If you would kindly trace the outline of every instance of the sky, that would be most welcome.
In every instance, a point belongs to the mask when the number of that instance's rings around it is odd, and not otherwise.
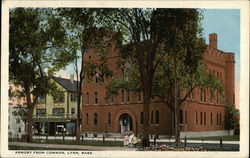
[[[230,52],[235,53],[235,89],[236,103],[236,107],[239,108],[239,94],[240,72],[240,10],[238,9],[205,9],[207,10],[203,10],[204,20],[203,18],[202,24],[204,36],[206,38],[206,42],[208,45],[208,37],[210,33],[217,33],[217,34],[218,40],[217,38],[218,49],[219,49],[225,52]]]
[[[230,52],[235,53],[235,89],[236,103],[236,107],[239,108],[239,93],[240,71],[240,10],[238,9],[204,9],[202,11],[204,18],[203,16],[202,24],[204,36],[206,40],[207,45],[208,44],[208,40],[209,34],[214,33],[216,33],[218,38],[217,40],[218,48],[219,49],[225,52]],[[70,74],[74,74],[74,70],[72,65],[69,65],[66,69],[59,72],[60,76],[69,78]]]

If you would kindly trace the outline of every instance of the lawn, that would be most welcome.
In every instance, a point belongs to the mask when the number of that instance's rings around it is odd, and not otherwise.
[[[104,141],[106,142],[100,141],[94,141],[84,140],[82,143],[81,141],[79,145],[94,146],[103,146],[118,147],[123,147],[123,143],[122,142],[114,141]],[[53,144],[61,144],[72,145],[76,145],[76,143],[72,141],[63,141],[65,142],[61,141],[44,141],[34,140],[33,143],[38,143]]]
[[[223,141],[239,141],[239,135],[234,135],[236,136],[225,136],[211,137],[203,137],[189,138],[186,139],[190,140],[203,140],[201,139],[206,140],[220,140],[221,137]]]

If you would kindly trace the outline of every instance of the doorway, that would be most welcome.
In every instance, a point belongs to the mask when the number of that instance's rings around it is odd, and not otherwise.
[[[119,130],[121,134],[123,134],[128,131],[132,131],[133,129],[133,124],[132,119],[130,115],[126,113],[123,113],[119,118],[119,124],[120,130]]]

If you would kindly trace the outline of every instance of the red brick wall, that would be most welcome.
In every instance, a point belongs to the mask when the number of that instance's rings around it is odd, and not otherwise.
[[[224,98],[219,94],[217,98],[217,92],[214,92],[214,97],[210,99],[211,94],[209,89],[206,89],[201,98],[199,89],[195,89],[193,100],[188,100],[179,107],[183,112],[183,123],[181,126],[181,131],[203,131],[224,130],[224,108],[223,106],[225,102],[232,104],[234,101],[233,97],[234,95],[234,54],[230,53],[226,53],[217,49],[217,34],[210,34],[210,44],[208,45],[204,54],[204,62],[206,66],[206,70],[221,79],[224,87],[224,92],[223,94]],[[111,125],[107,125],[107,132],[119,133],[118,120],[122,113],[127,113],[131,116],[133,123],[133,131],[136,133],[142,133],[142,125],[140,125],[140,114],[142,110],[142,104],[138,103],[136,92],[129,92],[130,100],[128,104],[127,99],[127,92],[124,90],[124,102],[121,104],[121,90],[118,95],[114,95],[113,105],[109,99],[107,105],[105,99],[105,87],[107,84],[106,80],[102,83],[95,83],[95,79],[87,83],[86,77],[83,84],[82,132],[105,132],[105,121],[107,121],[109,112],[111,115]],[[150,115],[152,110],[154,114],[154,120],[152,125],[151,122],[151,116],[149,120],[150,123],[149,134],[169,135],[174,133],[173,120],[173,115],[164,103],[154,102],[150,106]],[[116,66],[117,58],[117,54],[113,49],[108,56],[108,65],[110,69],[114,70],[114,77],[120,77],[122,74],[121,68]],[[91,50],[84,55],[85,62],[92,61],[98,62],[99,59],[98,54]],[[93,117],[94,113],[98,113],[98,126],[93,125]],[[98,92],[98,104],[94,106],[94,92]],[[155,124],[155,115],[157,109],[159,112],[159,124]],[[86,97],[87,91],[89,94],[89,105],[86,105]],[[86,125],[86,113],[88,113],[89,120],[88,125]],[[201,111],[202,113],[202,124],[201,121]],[[212,114],[212,124],[211,121],[211,112]],[[199,121],[196,124],[196,118]],[[217,122],[217,114],[218,116],[218,125]],[[197,118],[196,116],[196,110],[197,112]],[[204,115],[206,112],[206,117]],[[206,124],[205,123],[206,118]]]

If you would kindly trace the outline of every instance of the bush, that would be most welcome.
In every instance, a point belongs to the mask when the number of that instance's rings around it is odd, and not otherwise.
[[[227,130],[234,129],[236,127],[237,121],[234,116],[237,111],[237,110],[234,105],[225,105],[225,119],[224,121],[225,125],[225,129],[229,129]]]
[[[239,123],[236,123],[236,126],[234,131],[234,135],[239,135],[240,133],[240,128]]]

